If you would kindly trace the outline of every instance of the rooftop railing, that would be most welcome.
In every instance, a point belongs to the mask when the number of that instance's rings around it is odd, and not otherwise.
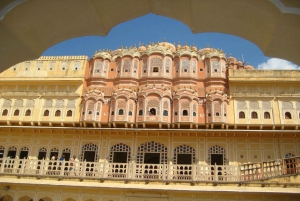
[[[268,179],[286,175],[294,175],[300,173],[300,157],[293,157],[278,160],[259,163],[250,163],[233,166],[234,165],[198,165],[194,164],[190,165],[171,164],[138,164],[134,162],[126,163],[92,162],[46,160],[28,159],[16,159],[4,158],[0,159],[0,175],[32,176],[41,177],[74,178],[83,179],[97,179],[102,180],[106,179],[125,180],[133,180],[148,181],[153,180],[170,182],[174,181],[195,182],[230,182],[234,183],[245,182]]]

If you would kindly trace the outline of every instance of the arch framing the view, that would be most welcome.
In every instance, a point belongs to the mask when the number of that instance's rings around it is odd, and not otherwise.
[[[104,1],[93,1],[93,3],[83,1],[75,5],[72,3],[72,9],[62,9],[70,6],[70,1],[40,2],[25,1],[9,9],[5,9],[15,1],[11,0],[5,3],[0,7],[1,21],[0,33],[2,33],[0,40],[1,48],[0,60],[2,68],[1,71],[19,62],[38,58],[44,51],[53,45],[68,39],[82,36],[93,35],[97,35],[106,36],[113,27],[123,22],[151,13],[172,18],[180,21],[187,25],[191,29],[193,33],[214,32],[226,33],[238,36],[253,42],[259,47],[266,56],[282,58],[300,64],[300,57],[298,57],[298,51],[300,48],[300,43],[295,43],[300,34],[299,19],[300,21],[299,8],[289,8],[284,5],[280,7],[272,1],[262,1],[259,5],[252,1],[248,1],[232,0],[227,2],[221,1],[217,3],[212,3],[204,0],[194,1],[173,1],[169,0],[165,1],[147,1],[147,4],[143,1]],[[26,27],[25,25],[29,22],[35,22]],[[207,26],[207,19],[209,19],[209,26]],[[244,10],[247,10],[247,15],[244,14]],[[41,23],[47,20],[47,23]],[[10,55],[19,55],[17,57]],[[56,21],[60,21],[59,25]]]

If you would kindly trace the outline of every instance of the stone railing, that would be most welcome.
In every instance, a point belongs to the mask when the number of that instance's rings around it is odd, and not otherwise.
[[[0,175],[32,176],[41,177],[76,178],[81,179],[98,179],[102,180],[106,179],[129,180],[135,180],[148,181],[153,180],[170,182],[174,181],[199,182],[230,182],[235,183],[244,182],[267,179],[285,175],[292,175],[300,173],[300,156],[291,158],[267,162],[246,164],[234,166],[228,165],[197,165],[154,164],[138,164],[134,162],[126,163],[92,162],[77,162],[49,160],[16,159],[4,158],[1,159],[0,168]]]

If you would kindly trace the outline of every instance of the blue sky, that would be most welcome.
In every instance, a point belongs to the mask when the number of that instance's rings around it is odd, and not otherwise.
[[[79,55],[86,55],[90,57],[93,55],[96,50],[105,49],[109,49],[113,50],[118,49],[121,45],[124,47],[128,47],[141,44],[148,44],[152,42],[156,43],[165,39],[172,44],[177,43],[192,45],[195,44],[198,49],[205,47],[209,44],[213,48],[218,48],[223,50],[226,54],[226,56],[232,55],[234,57],[248,63],[256,68],[265,69],[299,69],[299,67],[287,61],[265,57],[259,48],[253,43],[242,38],[232,35],[217,33],[205,33],[193,34],[188,26],[179,21],[169,18],[153,14],[147,14],[147,15],[122,23],[112,28],[107,36],[86,36],[67,40],[53,46],[44,52],[42,56]]]

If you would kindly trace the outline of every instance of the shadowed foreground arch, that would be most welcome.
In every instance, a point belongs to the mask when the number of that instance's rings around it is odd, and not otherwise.
[[[45,50],[54,45],[65,40],[81,36],[94,35],[106,36],[113,27],[121,23],[147,14],[152,13],[172,18],[180,21],[189,26],[193,33],[210,32],[220,32],[235,35],[246,39],[256,44],[266,56],[282,58],[300,64],[300,59],[298,52],[300,45],[298,38],[300,34],[300,11],[298,4],[288,4],[289,0],[284,0],[283,3],[279,0],[231,0],[225,1],[221,0],[217,0],[213,2],[205,0],[199,0],[175,1],[171,0],[157,1],[150,0],[146,1],[133,0],[111,1],[99,1],[95,0],[79,1],[75,3],[71,0],[59,1],[40,1],[36,0],[26,1],[18,1],[22,3],[16,4],[16,0],[9,0],[0,3],[0,55],[1,71],[19,62],[38,58]],[[296,6],[296,8],[285,7],[287,6]]]

